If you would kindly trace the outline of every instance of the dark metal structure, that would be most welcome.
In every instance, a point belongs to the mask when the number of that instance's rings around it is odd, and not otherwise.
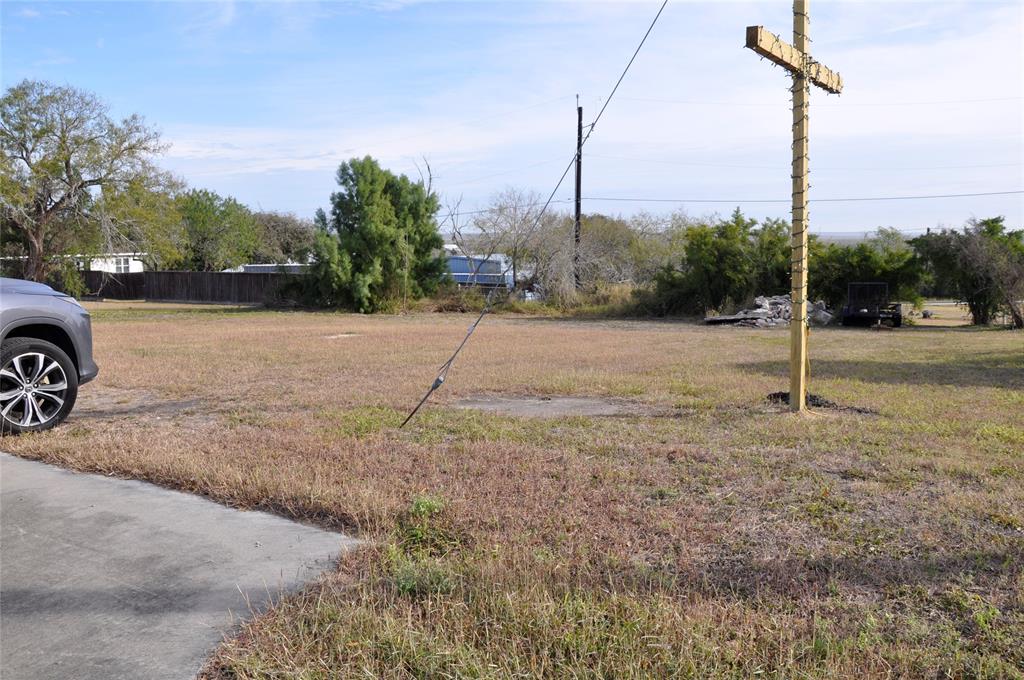
[[[893,327],[900,327],[902,323],[902,309],[900,304],[889,300],[888,284],[883,282],[854,282],[848,284],[848,292],[847,301],[841,312],[841,321],[844,326],[860,326],[880,324],[885,321]]]

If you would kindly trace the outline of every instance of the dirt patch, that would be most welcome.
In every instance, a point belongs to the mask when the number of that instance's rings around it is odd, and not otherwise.
[[[554,418],[572,416],[624,416],[641,414],[644,410],[642,406],[628,401],[590,397],[542,397],[520,396],[505,397],[491,396],[482,396],[462,399],[454,403],[455,408],[471,409],[521,417],[544,418]]]
[[[877,412],[870,409],[853,406],[843,406],[825,398],[815,394],[809,393],[806,398],[807,406],[814,408],[827,409],[852,412],[862,414],[873,415],[877,415]],[[768,395],[766,399],[771,404],[789,404],[789,392],[776,392]]]
[[[69,421],[98,420],[109,420],[123,418],[169,419],[181,416],[192,417],[199,415],[201,401],[197,399],[170,399],[162,398],[147,390],[133,389],[119,389],[95,385],[81,391]]]

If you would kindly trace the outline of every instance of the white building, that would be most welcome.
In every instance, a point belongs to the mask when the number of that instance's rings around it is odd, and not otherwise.
[[[113,274],[132,273],[140,273],[144,271],[143,258],[145,253],[112,253],[99,255],[81,255],[65,256],[74,260],[76,268],[80,271],[89,271],[104,272]],[[13,276],[20,276],[27,256],[7,256],[0,258],[0,269]]]
[[[113,253],[96,256],[76,256],[76,264],[79,270],[111,273],[115,274],[128,273],[140,273],[144,271],[143,259],[144,253]]]
[[[307,273],[310,264],[287,261],[289,262],[278,264],[273,263],[265,264],[245,264],[232,268],[222,270],[222,273],[277,273],[300,274]]]

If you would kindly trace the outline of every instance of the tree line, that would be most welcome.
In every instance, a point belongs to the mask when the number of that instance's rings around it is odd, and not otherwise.
[[[76,269],[72,256],[137,251],[150,269],[224,270],[245,263],[308,262],[308,275],[297,278],[284,293],[308,305],[345,308],[365,312],[385,311],[425,297],[452,293],[443,252],[442,229],[465,255],[484,259],[501,253],[518,288],[549,305],[568,307],[612,301],[635,314],[678,315],[726,312],[749,303],[755,295],[783,294],[789,291],[790,224],[782,219],[753,220],[737,209],[728,217],[655,216],[643,213],[627,218],[596,214],[584,216],[579,250],[575,249],[574,226],[568,215],[544,210],[540,195],[511,187],[494,195],[485,209],[463,213],[458,200],[443,207],[427,168],[417,179],[393,173],[368,156],[340,163],[327,210],[318,209],[312,221],[276,212],[254,211],[234,199],[203,188],[192,188],[155,164],[165,145],[139,115],[115,121],[99,98],[76,88],[26,80],[8,89],[0,101],[0,250],[6,270],[34,280],[56,280],[75,293]],[[829,243],[810,237],[810,297],[834,308],[842,306],[849,281],[883,281],[895,299],[914,302],[926,297],[951,297],[966,303],[976,324],[987,324],[1003,312],[1024,328],[1024,231],[1009,229],[1000,216],[906,239],[895,229],[879,229],[874,236],[856,244]]]
[[[521,214],[511,220],[511,205],[540,206],[539,197],[510,189],[494,197],[489,208],[455,231],[456,240],[477,253],[508,252],[520,272],[519,286],[538,292],[544,299],[568,306],[606,298],[610,286],[631,292],[626,308],[640,315],[701,315],[730,312],[751,304],[755,296],[787,294],[790,290],[790,222],[770,217],[761,223],[744,215],[738,208],[727,219],[715,216],[695,218],[679,213],[663,218],[642,214],[627,219],[604,215],[589,215],[582,218],[580,253],[581,287],[577,290],[573,276],[573,223],[566,215]],[[811,234],[809,241],[809,299],[823,301],[833,310],[843,306],[850,282],[886,282],[893,300],[918,304],[926,298],[949,298],[965,303],[975,324],[988,325],[1000,314],[1006,314],[1016,328],[1024,327],[1024,230],[1009,230],[1003,217],[968,220],[961,229],[939,229],[910,239],[894,228],[878,228],[871,237],[856,243],[827,242]]]
[[[137,114],[115,121],[104,103],[93,95],[76,88],[26,80],[8,89],[0,100],[0,252],[7,272],[37,281],[55,281],[71,291],[77,290],[76,260],[87,260],[93,255],[126,252],[139,253],[148,268],[217,271],[246,263],[276,263],[290,261],[308,251],[315,235],[312,223],[289,214],[251,210],[237,201],[206,189],[186,187],[184,182],[156,166],[156,159],[166,148],[157,132]]]

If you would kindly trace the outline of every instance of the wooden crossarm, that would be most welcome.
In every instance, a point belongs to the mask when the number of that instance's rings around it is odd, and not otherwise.
[[[802,67],[804,55],[794,47],[761,26],[748,26],[746,30],[746,47],[753,50],[761,56],[791,71],[798,71]]]
[[[830,93],[837,94],[841,93],[842,89],[842,79],[840,75],[823,65],[811,59],[808,69],[808,76],[813,83]]]
[[[761,26],[749,26],[746,30],[746,47],[751,49],[761,56],[793,72],[802,70],[806,56],[802,52]],[[842,80],[839,74],[832,71],[825,66],[811,59],[806,73],[813,83],[831,93],[839,93],[842,89]]]

